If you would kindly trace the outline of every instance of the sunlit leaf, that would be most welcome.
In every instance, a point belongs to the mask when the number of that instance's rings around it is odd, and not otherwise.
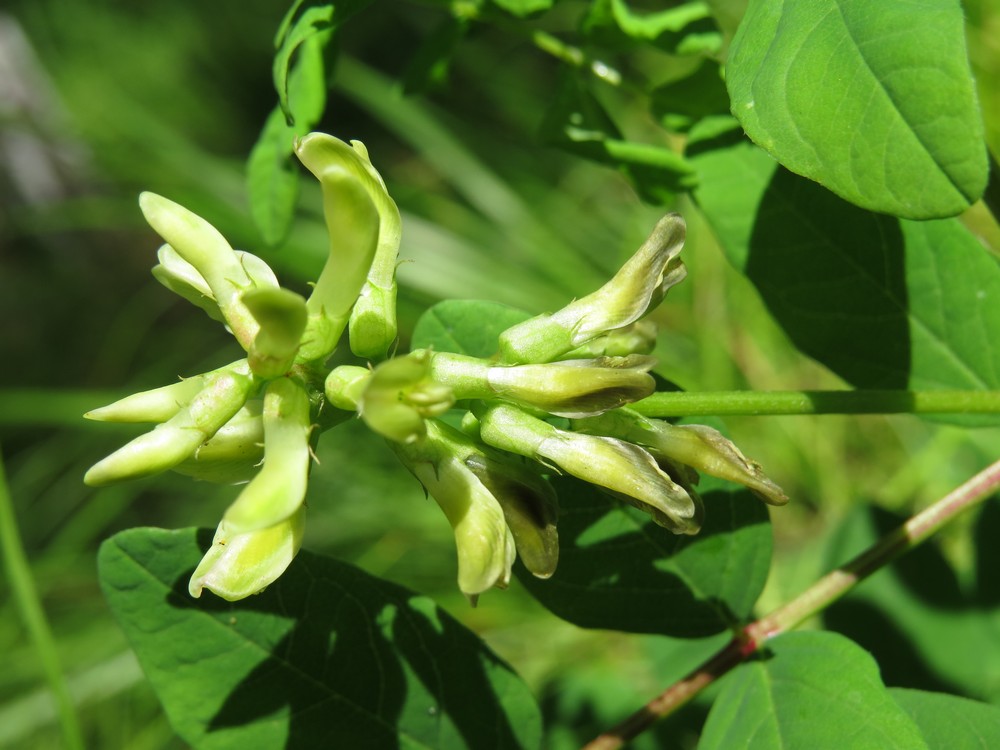
[[[742,665],[724,678],[721,692],[712,707],[698,746],[699,750],[728,750],[737,747],[747,750],[779,750],[783,748],[807,748],[814,750],[930,750],[916,725],[896,703],[881,681],[877,664],[865,651],[844,637],[832,633],[805,632],[783,634],[770,642],[760,658]]]
[[[508,328],[529,318],[530,314],[503,304],[480,300],[448,300],[439,303],[427,310],[417,322],[412,339],[412,349],[427,348],[479,357],[490,357],[498,353],[498,335]]]
[[[1000,708],[952,695],[897,688],[893,688],[888,691],[892,697],[918,727],[930,748],[961,748],[965,750],[989,750],[1000,746]]]
[[[981,196],[988,176],[982,124],[965,46],[963,8],[957,0],[914,0],[904,3],[875,3],[862,0],[753,0],[731,46],[727,69],[727,84],[732,100],[732,110],[750,137],[792,171],[816,180],[847,200],[865,208],[913,219],[940,218],[957,214]]]

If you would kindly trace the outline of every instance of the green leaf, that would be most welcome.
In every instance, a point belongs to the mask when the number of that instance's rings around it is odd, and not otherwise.
[[[672,43],[666,46],[679,54],[710,54],[717,51],[721,45],[721,36],[711,23],[712,13],[708,3],[697,0],[666,9],[648,13],[636,13],[625,0],[611,0],[612,15],[622,32],[635,39],[650,41],[672,38]]]
[[[675,193],[693,187],[697,178],[693,167],[679,154],[666,147],[626,140],[613,121],[575,70],[565,69],[556,94],[539,130],[542,140],[577,155],[621,170],[631,179],[644,200],[655,203],[668,203]]]
[[[210,532],[134,529],[120,533],[102,545],[99,560],[102,588],[115,616],[126,633],[174,728],[185,741],[197,749],[355,747],[445,748],[538,748],[541,728],[537,706],[521,681],[471,633],[425,598],[334,560],[303,552],[279,580],[260,595],[232,604],[208,595],[196,601],[186,594],[187,578],[211,541]]]
[[[711,61],[705,61],[702,65],[689,75],[656,88],[651,95],[652,112],[660,119],[666,129],[678,132],[685,132],[697,121],[707,116],[728,114],[729,100],[719,66]]]
[[[930,748],[950,748],[954,750],[989,750],[1000,747],[1000,708],[952,695],[897,688],[891,688],[889,693],[899,706],[906,712],[921,731]]]
[[[959,214],[982,194],[988,177],[982,124],[964,41],[964,16],[959,0],[914,0],[904,3],[875,3],[864,0],[753,0],[732,44],[727,67],[727,83],[734,112],[750,137],[792,171],[818,181],[843,198],[864,208],[912,219],[939,218]]]
[[[250,154],[247,165],[247,182],[252,216],[265,241],[270,245],[281,244],[289,231],[299,191],[300,172],[297,161],[293,158],[295,139],[309,132],[322,116],[326,100],[326,76],[325,51],[332,35],[327,32],[309,37],[301,46],[298,58],[289,78],[288,84],[294,109],[294,125],[289,123],[281,106],[276,107],[270,114],[259,137]]]
[[[279,101],[279,108],[284,114],[289,125],[296,124],[298,113],[291,77],[296,53],[302,54],[299,47],[318,36],[328,39],[341,24],[369,4],[371,0],[341,0],[334,2],[327,0],[296,0],[283,20],[275,41],[276,52],[273,64],[273,78]]]
[[[698,536],[677,536],[654,524],[645,513],[623,504],[572,478],[558,477],[552,480],[560,500],[559,532],[560,544],[559,566],[552,578],[540,582],[519,566],[515,569],[521,582],[549,610],[578,626],[687,637],[708,636],[743,622],[750,613],[768,576],[772,541],[767,509],[751,493],[706,476],[698,487],[705,504],[705,522]]]
[[[412,349],[426,348],[484,358],[492,357],[498,350],[498,336],[506,329],[529,318],[530,314],[509,306],[489,301],[477,300],[448,300],[436,304],[423,313],[417,322],[413,333],[411,345]]]
[[[783,748],[808,748],[812,750],[929,750],[916,726],[894,701],[879,678],[878,666],[869,654],[846,638],[832,633],[813,632],[792,633],[775,638],[760,659],[742,665],[724,678],[722,689],[709,714],[697,750],[729,750],[736,747],[746,750],[779,750]]]
[[[995,703],[1000,701],[1000,597],[996,580],[995,541],[1000,530],[1000,506],[988,502],[977,520],[977,588],[964,591],[958,576],[933,542],[922,545],[871,577],[823,613],[825,625],[853,639],[876,657],[887,683],[930,690],[956,692]],[[830,546],[828,565],[840,565],[906,520],[884,511],[858,509],[838,531]]]
[[[913,222],[865,211],[842,200],[820,186],[779,168],[761,151],[733,133],[694,145],[691,156],[703,179],[694,196],[717,233],[729,260],[755,283],[770,310],[799,349],[823,363],[857,387],[919,389],[1000,389],[1000,348],[993,345],[1000,337],[1000,265],[957,219]]]

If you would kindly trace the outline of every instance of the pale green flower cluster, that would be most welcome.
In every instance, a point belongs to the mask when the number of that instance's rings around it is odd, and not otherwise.
[[[147,220],[165,241],[153,272],[159,281],[225,324],[246,352],[245,359],[162,388],[137,394],[87,414],[98,420],[155,423],[155,427],[92,467],[85,480],[95,486],[172,469],[204,480],[247,484],[221,519],[213,544],[192,577],[188,588],[195,597],[205,588],[233,601],[261,590],[283,573],[301,545],[311,451],[318,434],[354,412],[387,441],[440,507],[455,530],[459,588],[474,602],[483,591],[508,584],[516,555],[535,576],[550,577],[558,564],[557,498],[547,478],[558,472],[575,476],[648,513],[656,523],[677,534],[697,534],[705,511],[694,487],[698,470],[743,484],[772,505],[786,502],[785,494],[718,432],[703,426],[676,426],[641,416],[626,406],[653,393],[655,327],[643,318],[687,272],[679,257],[686,228],[679,215],[664,216],[640,249],[605,286],[553,313],[534,317],[499,334],[495,356],[487,359],[425,349],[385,360],[396,338],[395,273],[400,237],[400,215],[362,145],[315,133],[297,143],[298,158],[320,181],[331,243],[329,258],[308,299],[280,287],[274,273],[260,258],[233,249],[211,225],[182,207],[156,195],[144,194],[139,201]],[[325,366],[345,332],[358,365]]]

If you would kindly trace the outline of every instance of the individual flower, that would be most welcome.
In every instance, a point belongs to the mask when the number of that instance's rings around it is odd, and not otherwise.
[[[502,404],[491,404],[484,407],[479,416],[481,438],[490,446],[537,460],[585,481],[615,493],[649,514],[656,523],[678,534],[695,534],[700,530],[702,511],[700,499],[690,493],[661,468],[650,453],[637,445],[609,437],[580,434],[560,429],[513,406]]]
[[[673,425],[665,421],[647,418],[630,409],[625,408],[602,415],[573,421],[573,429],[592,434],[608,435],[644,446],[657,457],[745,486],[761,499],[771,505],[783,505],[789,500],[782,489],[764,474],[760,465],[744,456],[734,443],[723,436],[719,431],[704,425]]]
[[[353,140],[350,145],[324,133],[312,133],[297,141],[295,148],[298,158],[320,181],[323,190],[324,212],[330,237],[330,260],[317,282],[309,301],[314,340],[307,348],[307,358],[314,359],[328,354],[348,323],[351,349],[358,356],[373,359],[382,357],[396,338],[396,286],[395,273],[401,234],[401,223],[398,209],[386,190],[384,182],[372,165],[365,145]]]
[[[96,464],[85,474],[84,481],[91,486],[99,486],[129,479],[152,475],[173,468],[191,456],[241,409],[257,385],[246,361],[242,361],[205,375],[199,391],[187,404],[180,406],[174,414],[151,431],[136,438]]]
[[[197,599],[206,588],[227,601],[236,601],[260,592],[278,578],[286,569],[300,549],[304,530],[305,508],[299,508],[294,514],[272,526],[240,534],[234,534],[224,522],[219,526],[211,546],[195,570],[189,582],[189,593]]]
[[[401,460],[439,505],[453,528],[458,556],[458,586],[474,605],[480,594],[495,586],[505,588],[508,584],[516,552],[515,541],[500,503],[466,463],[464,455],[454,449],[454,442],[444,435],[444,427],[429,420],[424,438],[413,442],[389,442]]]
[[[422,438],[426,431],[425,419],[443,414],[453,405],[455,399],[450,387],[437,381],[431,376],[430,353],[424,350],[384,362],[366,375],[361,367],[343,366],[332,371],[325,384],[326,395],[330,402],[343,408],[354,408],[372,430],[395,442],[408,443]]]
[[[686,270],[678,255],[683,246],[686,229],[685,221],[677,214],[669,214],[658,222],[649,238],[609,282],[593,293],[575,301],[555,313],[535,317],[509,328],[499,336],[500,357],[504,363],[539,363],[548,362],[598,337],[633,324],[660,303],[669,288],[685,278]]]
[[[601,413],[648,396],[655,390],[655,381],[647,372],[657,363],[653,357],[635,355],[568,360],[549,363],[506,366],[467,356],[442,352],[431,355],[431,373],[434,378],[450,386],[457,399],[504,399],[563,417],[579,417]]]

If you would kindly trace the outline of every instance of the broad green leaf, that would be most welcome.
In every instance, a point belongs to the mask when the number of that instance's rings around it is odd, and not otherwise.
[[[919,389],[1000,389],[1000,334],[1000,265],[957,219],[913,223],[866,211],[841,200],[820,186],[781,169],[756,147],[732,133],[694,146],[693,160],[703,179],[695,197],[718,236],[730,261],[755,283],[768,307],[799,349],[823,363],[857,387]]]
[[[966,53],[962,8],[959,0],[911,0],[905,3],[862,0],[753,0],[732,44],[727,65],[727,81],[733,111],[750,137],[792,171],[819,182],[843,198],[865,208],[914,220],[955,216],[979,198],[987,182],[987,164],[980,113]]]
[[[847,639],[834,633],[812,632],[782,634],[770,642],[761,658],[742,665],[724,678],[722,689],[709,714],[697,750],[780,750],[784,748],[807,748],[817,750],[930,750],[913,721],[894,701],[879,677],[878,666],[868,653]]]
[[[609,497],[586,484],[570,478],[558,477],[553,482],[560,500],[559,522],[560,558],[556,573],[545,582],[534,578],[519,565],[516,569],[519,579],[540,602],[560,617],[580,626],[693,638],[714,634],[743,621],[749,615],[766,580],[769,568],[772,542],[767,508],[748,492],[705,476],[698,488],[705,502],[705,524],[696,536],[677,536],[654,524],[646,514]]]
[[[952,750],[989,750],[1000,747],[1000,708],[944,693],[934,693],[907,689],[891,688],[889,694],[919,728],[929,748],[948,748]]]
[[[825,625],[854,639],[878,659],[885,680],[891,684],[938,691],[956,692],[995,703],[1000,702],[1000,603],[996,596],[996,569],[990,551],[1000,530],[1000,510],[994,502],[986,505],[977,521],[979,589],[965,592],[955,572],[933,543],[927,543],[907,553],[888,568],[881,570],[823,613]],[[840,564],[872,545],[879,538],[906,520],[881,511],[858,510],[838,531],[830,546],[829,566]]]
[[[538,748],[541,730],[537,706],[524,685],[482,642],[425,598],[334,560],[303,552],[279,580],[260,595],[231,604],[207,594],[197,601],[186,594],[187,578],[211,541],[209,532],[134,529],[120,533],[102,545],[99,560],[102,588],[114,615],[126,633],[176,732],[198,750],[342,747],[455,748]]]
[[[411,349],[426,348],[484,358],[492,357],[498,350],[498,336],[506,329],[531,317],[528,313],[499,303],[480,300],[447,300],[432,306],[420,317],[413,332]]]
[[[297,161],[293,157],[295,139],[308,133],[319,120],[325,107],[326,93],[325,50],[332,36],[329,32],[311,36],[300,46],[298,58],[288,80],[288,84],[295,115],[293,124],[289,124],[280,106],[276,107],[270,114],[259,137],[250,154],[247,165],[247,182],[252,216],[265,241],[271,245],[281,244],[289,231],[299,190],[301,175]]]

